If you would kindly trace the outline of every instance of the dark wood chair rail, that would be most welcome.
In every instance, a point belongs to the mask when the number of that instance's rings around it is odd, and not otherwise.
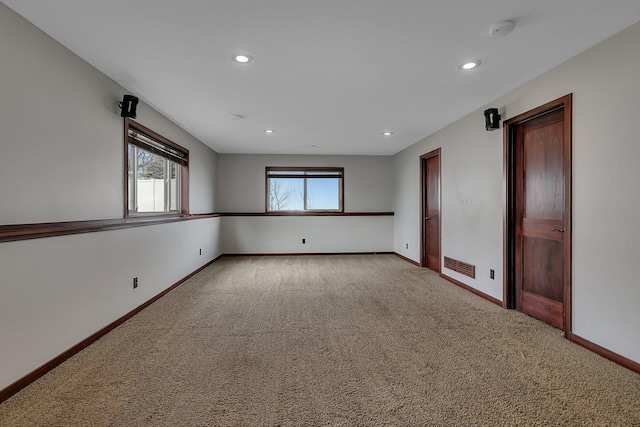
[[[97,232],[169,223],[226,216],[354,216],[392,216],[394,212],[356,212],[334,213],[249,213],[224,212],[226,213],[216,213],[170,216],[136,217],[100,220],[75,221],[26,224],[0,225],[0,243],[7,242],[84,233]]]

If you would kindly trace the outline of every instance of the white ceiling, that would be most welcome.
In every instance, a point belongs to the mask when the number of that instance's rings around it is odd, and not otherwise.
[[[2,0],[4,3],[219,153],[338,154],[392,155],[494,99],[640,20],[640,0],[52,0]],[[490,26],[504,20],[516,21],[515,31],[501,38],[489,36]],[[251,64],[241,65],[230,61],[233,52],[249,52],[255,59]],[[480,58],[482,65],[474,71],[459,71],[458,64]],[[231,114],[241,114],[245,120],[229,120]],[[387,130],[395,132],[390,138],[381,135]],[[269,127],[276,131],[270,135],[262,132]],[[483,117],[478,117],[478,127],[484,126]]]

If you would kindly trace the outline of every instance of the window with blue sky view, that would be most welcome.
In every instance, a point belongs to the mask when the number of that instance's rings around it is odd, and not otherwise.
[[[286,168],[268,167],[267,172],[267,212],[343,212],[342,192],[343,186],[343,168]]]

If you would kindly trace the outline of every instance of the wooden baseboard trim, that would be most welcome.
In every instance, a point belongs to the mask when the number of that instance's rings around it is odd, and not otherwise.
[[[293,256],[316,255],[340,255],[393,254],[410,263],[418,266],[420,264],[395,252],[360,252],[356,253],[320,253],[266,254],[222,254],[178,281],[165,290],[133,310],[103,328],[53,359],[0,391],[0,404],[65,361],[93,343],[161,298],[204,269],[223,257],[232,256]],[[569,334],[569,340],[626,368],[640,374],[640,363],[636,362],[574,334]],[[439,274],[442,278],[491,302],[502,307],[502,302],[476,289],[443,274]]]
[[[570,334],[568,338],[571,341],[587,349],[624,367],[640,374],[640,363],[634,361],[605,348],[574,334]]]
[[[450,277],[446,275],[441,273],[440,277],[452,283],[485,299],[503,308],[503,302],[493,297],[467,285]]]
[[[386,255],[393,254],[393,252],[312,252],[308,253],[234,253],[221,255],[224,257],[266,257],[289,256],[321,256],[332,255],[330,256],[339,255]]]
[[[394,252],[395,255],[400,258],[407,262],[408,262],[419,267],[421,267],[420,263],[404,256],[396,252]]]
[[[0,403],[1,403],[65,361],[93,343],[140,312],[199,272],[215,262],[222,257],[222,254],[211,261],[186,276],[175,283],[165,290],[136,308],[93,334],[35,370],[15,382],[4,389],[0,390]]]

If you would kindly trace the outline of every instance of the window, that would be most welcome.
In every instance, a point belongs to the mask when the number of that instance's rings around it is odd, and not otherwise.
[[[188,150],[174,143],[139,124],[127,119],[125,123],[127,157],[126,216],[158,214],[188,214]]]
[[[279,167],[266,167],[266,212],[343,212],[343,183],[344,168],[321,168],[301,167],[297,168]]]

